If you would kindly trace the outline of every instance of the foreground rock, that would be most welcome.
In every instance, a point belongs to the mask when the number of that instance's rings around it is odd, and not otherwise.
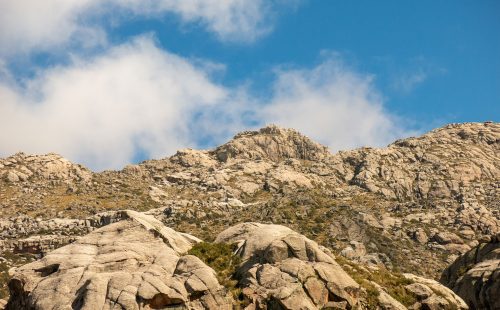
[[[490,242],[481,243],[477,246],[457,259],[454,263],[444,270],[440,281],[452,289],[468,303],[472,308],[479,309],[500,309],[500,233],[491,238]]]
[[[219,264],[203,255],[199,256],[219,271],[218,275],[196,256],[186,254],[199,239],[166,227],[150,215],[133,211],[123,211],[120,222],[110,224],[94,231],[71,244],[50,252],[40,260],[15,269],[9,285],[11,297],[5,309],[229,309],[233,306],[244,306],[246,310],[259,309],[376,309],[412,309],[467,309],[467,305],[452,291],[436,281],[409,274],[394,274],[383,268],[370,268],[342,259],[342,265],[338,264],[329,250],[300,234],[284,226],[254,223],[242,223],[227,229],[218,235],[216,242],[237,244],[235,253],[229,252],[229,256],[237,254],[239,263],[226,277]],[[229,289],[234,293],[241,291],[238,304],[229,295]],[[230,277],[238,280],[236,286],[226,281]],[[214,260],[225,260],[220,251]],[[229,286],[223,287],[218,283],[218,278]]]
[[[388,292],[399,291],[399,295],[403,293],[414,301],[406,305],[411,309],[468,309],[466,303],[451,290],[436,281],[410,274],[399,275],[404,281],[392,288],[382,286],[378,283],[367,280],[382,275],[393,280],[382,279],[384,283],[394,283],[398,276],[389,272],[382,273],[377,271],[378,276],[367,269],[351,262],[347,265],[339,265],[329,250],[284,226],[255,223],[242,223],[227,229],[218,235],[216,242],[234,243],[238,245],[236,252],[241,258],[242,262],[236,272],[236,276],[245,299],[249,302],[248,309],[408,309]],[[352,274],[362,282],[357,283],[343,268],[349,268]],[[374,301],[367,289],[374,289],[378,292]]]
[[[199,239],[189,235],[173,231],[151,217],[132,211],[124,211],[124,220],[97,230],[71,244],[53,251],[42,259],[16,269],[9,284],[11,296],[6,309],[161,309],[172,306],[187,307],[193,309],[221,309],[230,308],[231,302],[225,298],[225,289],[219,285],[214,271],[195,256],[187,255],[183,256]]]
[[[253,223],[244,223],[232,227],[224,231],[217,237],[216,242],[238,243],[237,254],[241,256],[243,261],[238,270],[239,284],[243,289],[243,293],[255,309],[316,309],[326,307],[338,309],[351,309],[357,305],[360,287],[335,261],[331,253],[325,248],[284,226]]]

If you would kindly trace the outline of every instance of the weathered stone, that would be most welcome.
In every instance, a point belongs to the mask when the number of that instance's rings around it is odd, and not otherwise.
[[[18,268],[14,271],[9,286],[12,295],[6,309],[57,309],[67,308],[90,309],[113,309],[118,304],[123,309],[156,309],[172,306],[182,306],[194,309],[230,309],[231,302],[225,297],[225,289],[219,285],[214,271],[194,256],[182,256],[199,239],[170,229],[151,217],[132,211],[126,211],[124,220],[97,230],[71,244],[53,251],[40,260]]]
[[[332,255],[313,241],[283,226],[254,223],[244,223],[232,227],[224,231],[217,237],[216,242],[239,243],[237,253],[243,260],[237,272],[240,276],[239,282],[241,286],[248,289],[243,291],[251,301],[258,294],[258,303],[271,303],[275,302],[286,309],[313,309],[320,308],[331,302],[341,302],[344,307],[350,308],[356,305],[358,301],[360,287],[335,261]]]
[[[395,299],[390,295],[378,284],[372,281],[370,282],[377,290],[379,295],[378,296],[378,301],[381,308],[387,310],[404,310],[408,309],[405,306]]]
[[[497,297],[500,296],[500,235],[494,235],[488,243],[483,243],[459,257],[456,261],[443,271],[440,282],[451,288],[457,294],[463,298],[472,308],[479,309],[493,309],[500,308],[500,299]]]
[[[439,232],[432,237],[432,240],[440,244],[446,245],[447,244],[463,244],[463,240],[460,237],[453,233],[449,232]]]
[[[20,180],[18,175],[12,171],[10,171],[6,174],[5,179],[8,181],[14,183],[14,182],[18,182]]]
[[[413,232],[412,237],[414,240],[421,244],[423,244],[427,243],[428,239],[428,237],[424,230],[421,228],[419,228]]]
[[[416,296],[420,299],[425,299],[429,297],[435,293],[427,286],[421,283],[413,283],[408,285],[407,286],[406,284],[405,289],[410,292]]]
[[[312,160],[325,158],[330,155],[327,148],[315,142],[293,130],[280,128],[272,125],[256,131],[251,131],[243,132],[235,136],[233,140],[217,148],[214,153],[218,159],[224,162],[233,158],[260,159],[268,159],[274,161],[279,161],[290,158]]]
[[[406,273],[402,275],[407,279],[408,279],[414,282],[413,286],[409,287],[410,291],[414,291],[416,296],[422,298],[428,293],[433,292],[428,297],[420,301],[422,305],[423,309],[469,309],[466,303],[460,297],[447,287],[436,281],[411,274]]]

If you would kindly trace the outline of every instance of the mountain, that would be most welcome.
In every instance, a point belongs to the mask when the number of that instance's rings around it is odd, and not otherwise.
[[[6,284],[10,277],[24,277],[23,269],[7,271],[11,266],[19,266],[41,257],[51,257],[70,246],[76,247],[90,235],[129,219],[122,210],[135,210],[180,233],[186,233],[205,240],[201,245],[233,244],[245,239],[247,245],[264,238],[252,232],[238,233],[235,238],[225,237],[227,229],[241,231],[243,223],[256,223],[258,230],[268,230],[276,238],[261,246],[271,249],[272,257],[261,257],[255,271],[243,265],[257,263],[239,251],[240,267],[230,272],[234,277],[226,281],[217,273],[219,284],[241,293],[229,296],[230,304],[290,308],[296,303],[282,296],[306,296],[311,303],[304,308],[331,306],[349,308],[374,306],[391,309],[412,306],[433,309],[430,305],[448,304],[460,309],[460,299],[432,279],[440,279],[474,308],[480,308],[468,286],[442,273],[465,259],[461,256],[500,234],[500,123],[487,122],[451,124],[420,136],[396,141],[385,148],[363,148],[331,154],[325,147],[294,130],[271,125],[256,131],[242,132],[225,144],[211,150],[181,150],[169,158],[151,160],[116,171],[93,172],[56,154],[38,155],[17,154],[0,160],[0,240],[3,294],[7,296]],[[292,258],[301,260],[316,270],[314,264],[326,262],[306,253],[305,257],[294,252],[296,247],[285,242],[293,254],[281,255],[280,232],[287,229],[297,239],[313,241],[329,258],[328,263],[341,266],[326,272],[340,279],[350,278],[350,297],[339,291],[336,296],[328,285],[334,278],[311,280],[316,289],[291,290],[299,295],[287,295],[270,287],[288,285],[261,281],[259,274],[265,271],[264,277],[284,277],[275,270],[286,273],[306,287],[298,275],[283,270]],[[494,298],[490,291],[499,289],[496,283],[481,300]],[[189,292],[181,298],[184,306],[191,307],[184,301],[190,298]],[[11,285],[11,292],[21,292],[18,286]],[[144,301],[141,307],[153,307]]]

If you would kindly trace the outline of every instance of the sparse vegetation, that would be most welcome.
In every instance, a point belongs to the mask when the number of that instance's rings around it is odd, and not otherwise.
[[[236,300],[240,291],[236,288],[237,280],[233,278],[236,268],[241,263],[240,257],[234,254],[236,248],[235,244],[201,242],[196,244],[189,250],[188,254],[196,256],[216,271],[219,283],[229,289],[232,294],[239,293],[234,296]]]
[[[402,274],[395,272],[391,272],[384,268],[380,268],[377,270],[369,270],[364,267],[359,266],[348,260],[338,255],[336,259],[340,264],[349,266],[345,270],[353,279],[366,289],[367,293],[367,301],[372,305],[376,305],[378,302],[378,291],[373,284],[369,283],[372,281],[378,284],[386,290],[389,295],[407,307],[413,305],[417,300],[415,296],[410,292],[409,292],[403,287],[414,282],[405,278]]]

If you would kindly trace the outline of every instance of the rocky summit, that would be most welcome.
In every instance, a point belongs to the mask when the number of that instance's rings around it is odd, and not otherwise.
[[[486,122],[447,125],[420,136],[399,140],[384,148],[362,148],[334,153],[295,130],[271,126],[238,134],[225,144],[210,150],[185,149],[168,158],[150,160],[115,171],[93,172],[56,154],[34,155],[19,153],[0,160],[0,308],[11,309],[500,309],[500,123]]]

